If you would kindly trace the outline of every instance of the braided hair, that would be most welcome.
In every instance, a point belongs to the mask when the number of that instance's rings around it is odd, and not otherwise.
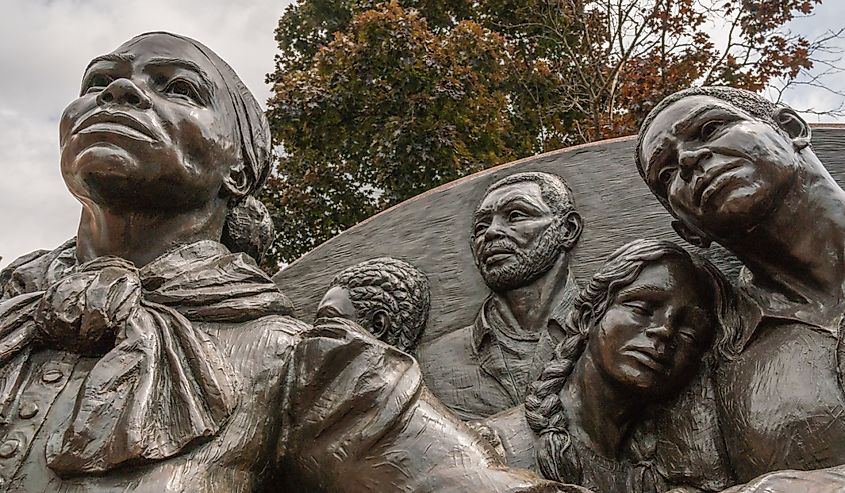
[[[564,325],[564,337],[555,349],[553,358],[546,366],[536,381],[529,387],[524,403],[527,423],[541,439],[536,451],[537,463],[544,477],[562,482],[582,482],[582,468],[577,451],[572,446],[565,409],[560,394],[578,359],[584,351],[589,333],[604,316],[619,291],[636,280],[646,265],[668,258],[681,259],[691,263],[713,286],[717,322],[714,340],[714,352],[726,357],[732,357],[732,350],[739,335],[739,318],[729,284],[719,270],[705,259],[689,253],[681,247],[671,242],[662,240],[637,240],[625,245],[610,255],[605,263],[578,295]]]
[[[381,339],[403,351],[413,352],[423,332],[427,321],[430,305],[430,288],[425,274],[411,264],[394,258],[382,257],[361,262],[342,271],[332,281],[330,288],[338,286],[348,291],[350,300],[363,323],[369,327],[376,312],[380,310],[386,311],[390,316],[390,324]]]

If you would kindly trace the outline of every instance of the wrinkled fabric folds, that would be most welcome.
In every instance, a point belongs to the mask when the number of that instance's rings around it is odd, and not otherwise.
[[[14,397],[29,352],[44,346],[99,358],[79,390],[74,411],[62,429],[48,438],[47,461],[50,468],[64,475],[105,472],[124,463],[160,460],[177,454],[187,446],[207,440],[218,433],[238,404],[238,381],[225,356],[207,334],[195,322],[238,322],[272,314],[289,314],[292,310],[289,302],[250,259],[241,254],[231,254],[221,243],[203,241],[177,248],[140,269],[117,257],[102,257],[80,265],[66,261],[76,245],[69,243],[26,264],[6,278],[22,280],[15,286],[41,287],[37,292],[15,293],[0,305],[0,404],[4,406]]]

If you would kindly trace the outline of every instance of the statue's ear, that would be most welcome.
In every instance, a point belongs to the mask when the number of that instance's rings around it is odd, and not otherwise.
[[[587,310],[580,311],[580,317],[577,321],[579,324],[579,329],[583,332],[590,333],[594,329],[598,322],[595,318],[596,318],[596,307],[594,306]]]
[[[571,250],[577,242],[583,230],[583,220],[580,215],[576,211],[572,210],[565,215],[562,220],[561,242],[565,250]]]
[[[811,137],[811,130],[808,124],[795,111],[790,108],[785,107],[781,107],[775,113],[773,117],[778,124],[792,139],[796,149],[800,150],[810,145]]]
[[[241,165],[232,167],[228,176],[224,179],[223,188],[233,197],[241,198],[247,195],[249,191],[249,177],[246,171],[246,167],[242,164]]]
[[[671,223],[672,227],[679,236],[689,243],[700,248],[708,249],[712,242],[712,240],[702,233],[695,230],[684,223],[674,219]]]
[[[385,335],[390,324],[390,318],[385,310],[377,310],[372,317],[370,331],[375,337],[382,340]]]

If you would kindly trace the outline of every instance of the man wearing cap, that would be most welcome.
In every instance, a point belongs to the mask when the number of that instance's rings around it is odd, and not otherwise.
[[[727,451],[739,480],[750,483],[736,488],[736,492],[841,491],[845,486],[844,469],[818,470],[845,464],[845,394],[842,387],[841,327],[845,303],[845,194],[812,151],[809,126],[790,108],[770,102],[751,92],[728,88],[705,86],[670,95],[649,114],[640,130],[636,159],[639,171],[654,194],[673,216],[675,230],[691,243],[704,247],[715,240],[736,255],[745,265],[739,282],[750,303],[745,316],[747,328],[733,331],[734,356],[722,364],[718,374],[720,413]],[[765,473],[786,469],[815,471]]]

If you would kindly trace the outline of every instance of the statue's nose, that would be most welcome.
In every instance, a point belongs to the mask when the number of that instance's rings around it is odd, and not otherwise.
[[[98,95],[97,100],[98,104],[102,106],[114,104],[115,105],[125,105],[137,107],[139,109],[147,109],[151,107],[151,101],[138,86],[128,79],[124,78],[120,78],[113,81]]]
[[[505,226],[500,218],[495,217],[491,220],[490,224],[484,233],[484,237],[485,241],[491,241],[503,238],[505,236],[504,231]]]
[[[706,147],[690,150],[683,150],[679,153],[678,162],[680,166],[681,178],[685,181],[689,182],[691,179],[695,170],[702,167],[701,162],[709,159],[713,156],[712,152]]]

